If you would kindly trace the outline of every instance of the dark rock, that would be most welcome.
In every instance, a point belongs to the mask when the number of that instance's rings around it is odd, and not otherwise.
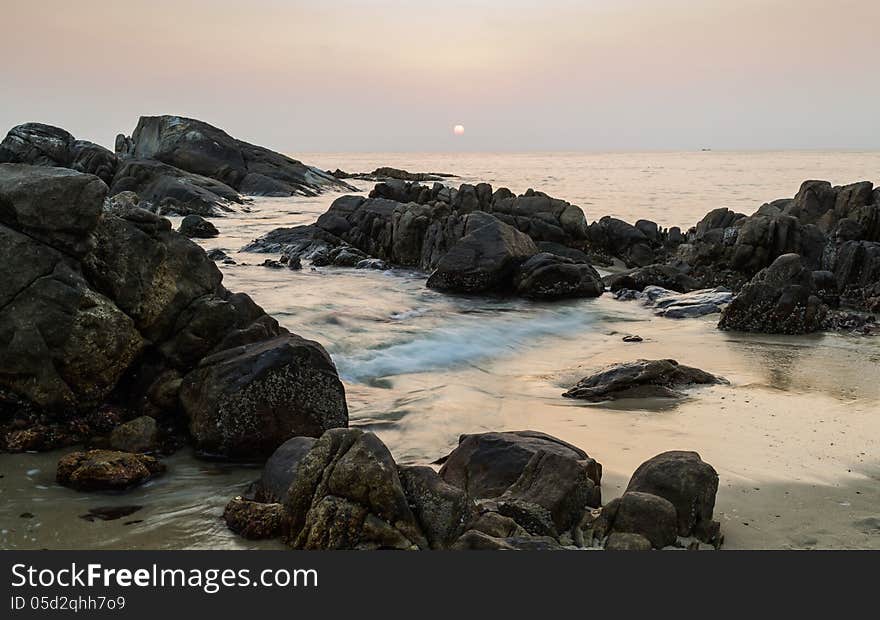
[[[604,286],[598,273],[590,264],[576,261],[548,253],[540,253],[534,255],[521,264],[515,278],[515,290],[519,296],[534,299],[551,299],[573,297],[597,297],[603,293]]]
[[[727,383],[726,380],[696,368],[680,365],[677,361],[669,359],[655,360],[641,360],[614,364],[594,374],[582,379],[562,396],[598,402],[626,398],[649,398],[653,397],[674,398],[683,397],[682,388],[694,385],[705,385]]]
[[[293,257],[289,257],[287,262],[287,266],[289,270],[297,271],[302,270],[302,263],[300,257],[295,256]]]
[[[639,466],[630,480],[625,493],[636,492],[651,494],[668,500],[676,510],[678,535],[683,536],[694,536],[706,542],[718,542],[719,524],[712,520],[718,484],[718,475],[712,466],[704,462],[696,452],[672,451],[655,456]]]
[[[658,549],[671,545],[677,541],[678,525],[676,507],[669,501],[660,496],[642,492],[628,490],[622,496],[611,501],[602,509],[601,518],[606,533],[612,536],[617,533],[639,534],[649,541],[651,547]]]
[[[584,464],[590,480],[598,487],[601,483],[601,465],[590,457],[582,450],[557,438],[535,431],[492,432],[460,436],[458,447],[442,460],[443,464],[439,474],[446,482],[464,490],[472,498],[493,498],[501,495],[520,478],[533,457],[540,451],[565,457]]]
[[[733,293],[724,288],[698,290],[681,294],[656,286],[647,286],[640,292],[620,288],[614,296],[619,300],[641,300],[643,304],[654,308],[656,315],[674,319],[693,318],[721,312],[726,305],[734,298]]]
[[[123,142],[127,158],[157,160],[181,170],[211,178],[244,193],[275,195],[314,195],[328,189],[354,189],[325,172],[265,148],[234,139],[225,132],[202,121],[175,116],[141,117],[129,143]]]
[[[98,520],[104,521],[117,520],[135,513],[142,509],[144,506],[136,505],[131,505],[127,506],[107,506],[92,508],[85,514],[79,517],[85,520],[91,522]]]
[[[12,163],[31,164],[41,166],[69,168],[76,171],[95,175],[109,185],[114,175],[117,165],[116,155],[103,147],[84,140],[77,140],[68,132],[59,128],[39,123],[27,123],[12,128],[0,145],[0,163]]]
[[[404,491],[414,515],[420,524],[429,544],[432,549],[446,549],[463,534],[466,525],[476,517],[476,507],[471,499],[460,489],[444,482],[432,468],[423,466],[399,467],[399,475]]]
[[[225,507],[223,517],[229,529],[235,533],[245,538],[254,540],[276,538],[280,537],[282,533],[282,526],[285,516],[283,505],[276,503],[261,503],[246,500],[240,497],[235,497]]]
[[[457,540],[451,548],[455,550],[496,551],[560,551],[565,549],[554,538],[547,536],[521,536],[501,538],[491,536],[483,532],[475,530],[469,530]]]
[[[527,259],[537,253],[536,245],[528,236],[488,215],[477,219],[471,214],[464,236],[445,254],[428,280],[427,286],[440,291],[466,293],[504,292],[510,290],[518,267]]]
[[[284,505],[287,515],[287,541],[292,547],[300,549],[427,549],[429,544],[410,506],[398,473],[398,469],[386,447],[373,434],[354,429],[335,429],[325,433],[300,462]]]
[[[719,325],[720,329],[752,332],[794,334],[811,333],[821,328],[827,309],[819,297],[814,294],[816,289],[812,271],[805,266],[800,256],[796,254],[785,254],[776,259],[771,266],[758,273],[740,292],[724,310]]]
[[[614,532],[608,538],[603,548],[607,551],[649,551],[653,548],[651,542],[645,537],[639,534],[634,533]]]
[[[93,450],[86,452],[76,452],[66,455],[59,461],[56,478],[59,483],[80,491],[123,490],[141,484],[165,471],[165,466],[155,458],[141,454],[101,450]]]
[[[212,249],[205,252],[208,258],[214,261],[222,261],[227,259],[230,257],[223,250],[219,249]]]
[[[622,338],[623,341],[629,343],[635,343],[642,342],[643,338],[637,335],[627,335]]]
[[[110,437],[110,447],[115,450],[126,452],[141,453],[154,451],[158,448],[159,442],[158,426],[154,418],[147,416],[142,416],[121,425],[114,429]]]
[[[192,214],[184,217],[180,224],[179,231],[181,234],[189,238],[210,238],[217,237],[219,233],[218,229],[210,222],[198,215]]]
[[[265,464],[259,485],[259,491],[258,496],[261,501],[284,503],[287,499],[288,490],[296,474],[297,468],[305,456],[314,445],[316,439],[312,437],[295,437],[286,441],[278,447]]]
[[[317,437],[329,429],[347,426],[348,416],[344,390],[330,357],[320,345],[291,334],[285,334],[268,340],[227,349],[202,360],[198,367],[184,377],[180,398],[189,420],[189,428],[197,447],[207,453],[238,457],[266,456],[291,437],[300,435]]]
[[[613,292],[623,289],[642,291],[648,286],[657,286],[682,293],[686,293],[700,288],[699,282],[672,265],[654,264],[606,276],[602,280],[609,288]]]

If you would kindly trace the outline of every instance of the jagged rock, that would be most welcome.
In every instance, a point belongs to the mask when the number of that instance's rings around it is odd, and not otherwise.
[[[657,261],[661,239],[659,235],[654,239],[645,234],[644,228],[656,229],[656,224],[650,223],[653,227],[644,225],[640,228],[616,218],[606,216],[590,225],[586,232],[586,236],[591,246],[611,256],[620,258],[628,265],[639,267],[647,266]]]
[[[223,517],[230,530],[245,538],[254,540],[276,538],[280,537],[282,533],[282,526],[285,515],[283,506],[279,503],[263,503],[246,500],[240,497],[235,497],[225,507]]]
[[[198,215],[192,214],[183,218],[179,227],[179,232],[183,235],[189,238],[210,238],[217,237],[219,233],[218,229],[210,222]]]
[[[785,254],[776,259],[771,266],[761,271],[747,284],[724,310],[719,325],[719,329],[768,333],[799,334],[812,332],[821,328],[827,309],[815,292],[815,284],[812,271],[804,265],[800,256],[796,254]]]
[[[561,456],[583,464],[589,478],[597,488],[601,483],[601,465],[590,457],[582,450],[557,438],[535,431],[492,432],[460,436],[458,447],[441,460],[443,464],[439,473],[440,477],[450,484],[462,489],[472,498],[494,498],[500,496],[519,479],[534,456],[540,451]]]
[[[202,121],[176,116],[140,117],[129,143],[122,139],[121,144],[125,150],[123,158],[157,160],[180,170],[214,179],[245,194],[260,195],[314,195],[328,189],[355,189],[321,170],[265,148],[234,139],[223,131]]]
[[[284,334],[270,339],[226,349],[203,359],[197,368],[184,377],[180,397],[189,421],[189,429],[198,449],[208,453],[234,457],[251,457],[266,456],[291,437],[300,435],[318,437],[326,430],[347,426],[348,416],[344,390],[330,357],[320,345],[291,334]]]
[[[880,312],[880,243],[865,241],[849,241],[842,244],[837,251],[832,267],[836,283],[836,288],[844,302],[871,312]]]
[[[463,237],[445,254],[428,280],[427,286],[440,291],[466,293],[509,292],[518,267],[527,259],[537,253],[537,247],[528,236],[490,216],[476,218],[471,214]]]
[[[685,396],[681,389],[695,385],[727,384],[726,380],[696,368],[682,365],[672,359],[650,360],[639,360],[611,365],[598,372],[582,379],[562,396],[598,402],[626,398],[650,398],[654,397],[677,398]]]
[[[125,452],[140,453],[151,452],[157,449],[159,440],[158,426],[155,419],[149,416],[141,416],[115,428],[111,434],[109,443],[112,449]]]
[[[604,292],[604,286],[598,273],[590,264],[579,262],[549,253],[537,253],[521,264],[515,277],[514,284],[517,294],[523,297],[534,299],[551,299],[573,297],[598,297]]]
[[[399,474],[402,485],[410,506],[416,518],[421,525],[431,549],[445,549],[454,543],[463,533],[467,524],[474,520],[477,513],[475,504],[462,490],[443,481],[433,469],[423,466],[399,467]]]
[[[284,505],[288,520],[286,539],[291,546],[300,549],[428,549],[429,543],[410,506],[399,476],[397,467],[387,449],[375,435],[355,429],[335,429],[325,433],[300,462]]]
[[[76,171],[95,175],[109,185],[115,173],[117,165],[117,156],[107,149],[91,142],[76,139],[68,132],[60,128],[39,123],[27,123],[12,128],[0,145],[0,163],[16,163],[55,167],[69,168]]]
[[[483,532],[475,530],[469,530],[457,540],[451,548],[455,550],[498,551],[560,551],[564,549],[554,538],[547,536],[520,536],[500,538],[491,536]]]
[[[147,455],[105,450],[92,450],[85,452],[75,452],[65,456],[59,461],[56,478],[60,484],[82,491],[101,491],[106,490],[121,491],[143,483],[165,471],[165,466],[155,458]]]
[[[233,210],[233,204],[240,204],[242,200],[238,192],[233,188],[215,179],[193,173],[150,159],[127,159],[122,161],[110,187],[111,196],[124,192],[134,192],[158,214],[187,216],[192,214],[210,217],[219,215]]]
[[[678,536],[695,536],[704,542],[719,543],[720,525],[712,519],[718,485],[718,475],[712,466],[702,460],[697,452],[671,451],[657,455],[639,466],[631,478],[625,493],[637,492],[654,495],[669,501],[675,507]]]

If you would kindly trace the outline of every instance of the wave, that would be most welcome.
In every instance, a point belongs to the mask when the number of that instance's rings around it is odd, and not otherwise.
[[[597,314],[581,307],[563,310],[549,311],[524,316],[487,318],[481,317],[470,317],[464,322],[430,328],[410,341],[391,343],[355,354],[336,356],[335,360],[341,377],[348,382],[365,383],[375,379],[404,374],[427,372],[453,368],[508,355],[524,348],[538,345],[538,339],[569,334],[595,323]]]

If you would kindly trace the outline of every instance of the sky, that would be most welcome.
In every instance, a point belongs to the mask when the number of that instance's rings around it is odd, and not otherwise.
[[[458,0],[309,0],[115,0],[3,0],[0,55],[0,135],[16,124],[34,120],[63,127],[76,136],[112,147],[116,133],[130,134],[140,115],[175,114],[203,119],[240,138],[286,152],[345,151],[600,151],[655,150],[880,149],[880,0]],[[453,135],[455,124],[464,125],[465,135]]]

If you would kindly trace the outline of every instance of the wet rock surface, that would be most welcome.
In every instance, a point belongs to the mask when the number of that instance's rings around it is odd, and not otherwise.
[[[598,402],[627,398],[679,398],[685,396],[683,389],[697,385],[710,385],[728,382],[724,379],[693,367],[682,365],[671,359],[661,360],[639,360],[611,365],[600,371],[581,380],[573,387],[562,395],[566,397]]]
[[[81,491],[122,491],[141,484],[165,472],[165,466],[155,458],[147,455],[105,450],[92,450],[84,452],[75,452],[62,457],[58,464],[56,478],[59,484]]]

